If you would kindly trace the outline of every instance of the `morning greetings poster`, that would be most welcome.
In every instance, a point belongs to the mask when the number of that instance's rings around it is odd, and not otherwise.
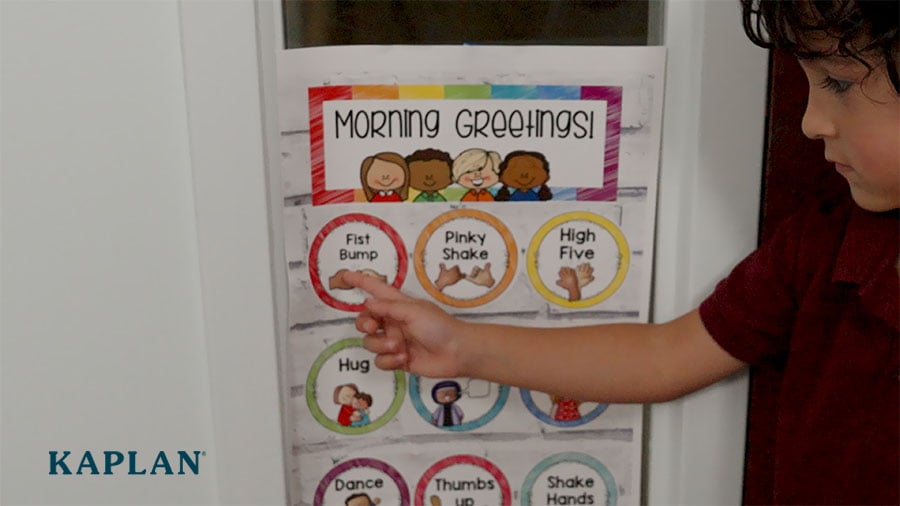
[[[380,278],[414,296],[429,299],[462,319],[547,327],[619,322],[645,322],[648,318],[665,55],[660,47],[355,46],[288,50],[279,53],[279,117],[282,146],[285,245],[290,277],[290,330],[286,346],[291,502],[296,505],[629,505],[640,504],[642,406],[584,402],[470,378],[429,378],[376,368],[352,322],[365,294],[341,283],[340,272],[353,269]]]

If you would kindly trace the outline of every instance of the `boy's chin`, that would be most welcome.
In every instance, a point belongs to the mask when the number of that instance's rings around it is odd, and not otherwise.
[[[874,194],[861,190],[850,185],[851,196],[856,204],[863,209],[872,212],[884,212],[896,210],[900,207],[900,195],[895,195],[891,196],[887,195]]]

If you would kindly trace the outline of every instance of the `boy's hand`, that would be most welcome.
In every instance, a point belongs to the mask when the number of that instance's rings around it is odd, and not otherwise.
[[[365,333],[364,346],[376,354],[375,365],[383,369],[403,369],[412,373],[430,377],[456,377],[464,375],[461,361],[457,353],[466,323],[456,319],[431,302],[409,297],[396,288],[370,276],[348,271],[343,274],[343,281],[372,295],[365,303],[365,308],[356,319],[357,330]]]

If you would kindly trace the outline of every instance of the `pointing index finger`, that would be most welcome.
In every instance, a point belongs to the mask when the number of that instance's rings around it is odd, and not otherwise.
[[[400,291],[400,290],[373,276],[367,275],[357,271],[348,271],[342,272],[342,278],[344,282],[351,286],[362,290],[379,299],[394,300],[405,300],[409,298]]]

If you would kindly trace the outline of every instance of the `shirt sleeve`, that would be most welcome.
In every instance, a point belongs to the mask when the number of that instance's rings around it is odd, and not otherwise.
[[[795,216],[784,223],[772,238],[738,264],[726,278],[719,282],[714,291],[700,306],[699,311],[705,328],[721,347],[734,357],[752,366],[768,366],[777,368],[783,365],[789,346],[789,338],[798,307],[798,291],[795,285],[798,244],[806,231],[805,223],[809,218],[808,214]]]

